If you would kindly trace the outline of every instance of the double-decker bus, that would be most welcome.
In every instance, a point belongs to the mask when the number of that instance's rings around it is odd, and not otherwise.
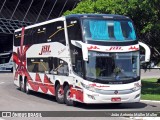
[[[141,92],[140,67],[140,45],[146,49],[145,59],[146,63],[150,58],[150,50],[145,44],[138,41],[132,20],[126,16],[105,14],[80,14],[76,15],[71,15],[54,19],[15,30],[13,51],[14,69],[14,83],[23,91],[27,93],[34,91],[55,96],[58,103],[65,103],[68,105],[74,105],[75,102],[88,103],[86,104],[95,103],[122,103],[137,102],[140,100]]]

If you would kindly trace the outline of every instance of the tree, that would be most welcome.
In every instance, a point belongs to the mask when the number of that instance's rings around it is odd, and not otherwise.
[[[63,14],[65,15],[81,13],[81,14],[88,13],[95,13],[114,14],[119,14],[129,16],[134,22],[138,36],[139,39],[147,44],[151,49],[152,54],[151,59],[151,61],[154,61],[157,65],[159,61],[160,63],[160,8],[160,4],[159,0],[82,0],[77,6],[76,8],[71,11],[67,11]]]

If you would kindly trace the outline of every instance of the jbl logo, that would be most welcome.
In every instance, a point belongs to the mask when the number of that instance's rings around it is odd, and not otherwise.
[[[50,45],[44,45],[46,46],[42,46],[41,53],[40,51],[39,55],[46,54],[47,52],[47,54],[51,52],[50,47]]]
[[[113,46],[108,49],[107,50],[107,51],[118,50],[122,50],[122,48],[118,46]]]

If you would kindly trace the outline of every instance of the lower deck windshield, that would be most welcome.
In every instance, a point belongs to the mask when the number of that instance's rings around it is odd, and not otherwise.
[[[96,80],[97,81],[123,81],[136,78],[139,77],[139,54],[138,50],[137,52],[119,53],[107,53],[99,52],[89,51],[89,59],[86,63],[85,61],[86,74],[86,76],[85,74],[87,80],[92,81]]]

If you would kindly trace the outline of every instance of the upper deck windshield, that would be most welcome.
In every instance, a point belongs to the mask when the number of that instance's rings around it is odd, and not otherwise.
[[[83,33],[85,41],[90,40],[95,41],[118,42],[116,41],[120,42],[131,41],[136,40],[136,37],[134,28],[132,22],[128,20],[116,20],[94,19],[83,19]]]

